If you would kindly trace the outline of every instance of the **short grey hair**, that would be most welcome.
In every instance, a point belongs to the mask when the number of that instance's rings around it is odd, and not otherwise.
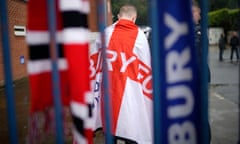
[[[199,7],[199,5],[197,1],[196,0],[192,0],[192,6],[200,8]]]
[[[137,15],[137,11],[136,7],[130,4],[125,4],[127,5],[123,5],[120,9],[119,12],[119,16],[122,17],[122,16],[131,17],[134,15]]]

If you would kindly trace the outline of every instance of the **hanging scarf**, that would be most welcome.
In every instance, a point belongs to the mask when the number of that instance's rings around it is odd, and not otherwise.
[[[64,124],[64,134],[71,137],[71,133],[70,129],[73,129],[73,133],[76,143],[92,143],[92,124],[90,122],[92,116],[90,104],[92,102],[90,90],[89,75],[88,40],[89,31],[87,21],[87,15],[89,12],[89,2],[86,0],[74,0],[70,2],[65,0],[56,1],[56,10],[57,28],[56,36],[58,47],[59,57],[57,61],[59,74],[60,84],[59,82],[61,98],[63,109],[62,111]],[[52,70],[51,65],[49,39],[47,5],[46,0],[41,1],[33,0],[28,1],[28,25],[27,42],[29,46],[29,54],[28,69],[30,84],[30,95],[31,103],[30,110],[29,133],[29,143],[40,143],[50,140],[46,138],[55,132],[55,125],[53,101]],[[71,124],[73,121],[73,127]],[[71,117],[69,116],[71,112]]]

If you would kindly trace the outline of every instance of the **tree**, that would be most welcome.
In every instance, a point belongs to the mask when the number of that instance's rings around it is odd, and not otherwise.
[[[239,0],[209,0],[209,11],[212,11],[224,8],[227,8],[234,9],[239,7]]]
[[[239,17],[240,11],[240,9],[230,9],[225,8],[221,9],[214,11],[208,13],[209,19],[209,26],[212,27],[223,27],[225,32],[229,30],[239,30],[240,26],[239,25],[240,15]]]

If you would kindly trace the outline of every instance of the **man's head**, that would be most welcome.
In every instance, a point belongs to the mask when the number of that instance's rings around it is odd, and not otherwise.
[[[200,12],[201,14],[201,8],[200,10],[199,6],[197,2],[193,0],[192,5],[192,10],[193,20],[195,24],[198,24],[201,18]]]
[[[120,9],[118,16],[118,19],[126,19],[130,20],[135,23],[137,16],[137,10],[135,6],[128,4],[127,5],[123,5]]]
[[[232,36],[237,36],[237,32],[235,31],[233,31],[232,34]]]

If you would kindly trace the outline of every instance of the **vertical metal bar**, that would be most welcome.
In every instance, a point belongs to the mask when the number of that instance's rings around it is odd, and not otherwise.
[[[238,112],[238,128],[239,132],[238,133],[238,140],[237,144],[240,144],[240,111],[239,109]],[[240,28],[240,12],[238,12],[238,28]],[[240,89],[238,89],[238,103],[240,103]],[[240,83],[240,73],[238,75],[239,80],[238,78],[238,86]],[[240,7],[240,1],[238,0],[237,4],[238,6],[239,9]],[[240,30],[238,30],[238,37],[240,37]],[[239,71],[240,72],[240,64],[238,65]],[[240,105],[238,105],[238,107],[240,110]],[[240,48],[238,52],[240,53]]]
[[[60,84],[58,68],[58,63],[57,65],[58,59],[58,46],[56,40],[56,26],[57,28],[56,21],[56,1],[54,0],[48,0],[48,24],[50,32],[50,47],[52,63],[52,77],[53,93],[54,105],[55,111],[56,129],[56,143],[59,144],[63,144],[64,142],[63,127],[62,112],[61,99],[60,88]]]
[[[208,15],[207,17],[208,9],[208,1],[206,0],[201,0],[200,3],[201,12],[201,16],[202,18],[200,23],[201,27],[201,31],[202,35],[201,36],[201,43],[203,50],[203,55],[201,65],[202,63],[201,68],[202,72],[201,73],[202,77],[201,82],[201,94],[202,92],[201,99],[201,119],[202,124],[201,124],[203,129],[202,130],[202,143],[205,144],[209,144],[209,133],[208,114],[208,63],[207,65],[208,59],[208,36],[207,32],[208,24]]]
[[[5,84],[6,88],[5,93],[6,91],[7,112],[8,120],[8,126],[10,134],[10,143],[13,144],[17,144],[18,142],[17,133],[16,114],[15,109],[15,105],[14,92],[12,84],[12,75],[10,53],[9,35],[8,30],[8,20],[7,5],[6,0],[1,0],[0,3],[0,10],[1,20],[0,18],[1,24],[1,35],[3,46],[3,58],[4,66]]]
[[[107,19],[107,13],[106,4],[106,0],[99,0],[97,1],[98,7],[98,27],[101,33],[101,42],[103,61],[103,76],[104,100],[104,111],[105,129],[105,140],[106,144],[110,144],[113,143],[112,137],[111,134],[111,113],[110,100],[109,89],[108,76],[108,72],[106,58],[106,48],[105,37],[105,33],[104,31],[106,27]]]
[[[160,75],[161,70],[160,66],[160,62],[158,61],[159,55],[159,45],[158,40],[163,41],[159,39],[158,38],[158,29],[159,23],[158,25],[159,20],[157,2],[159,0],[150,0],[149,3],[149,10],[150,24],[152,28],[152,36],[150,41],[151,43],[152,70],[153,80],[153,113],[154,119],[153,123],[154,131],[154,144],[160,144],[162,139],[161,136],[162,136],[161,131],[161,110],[162,112],[160,105],[161,101],[160,96],[160,82],[161,84]]]

